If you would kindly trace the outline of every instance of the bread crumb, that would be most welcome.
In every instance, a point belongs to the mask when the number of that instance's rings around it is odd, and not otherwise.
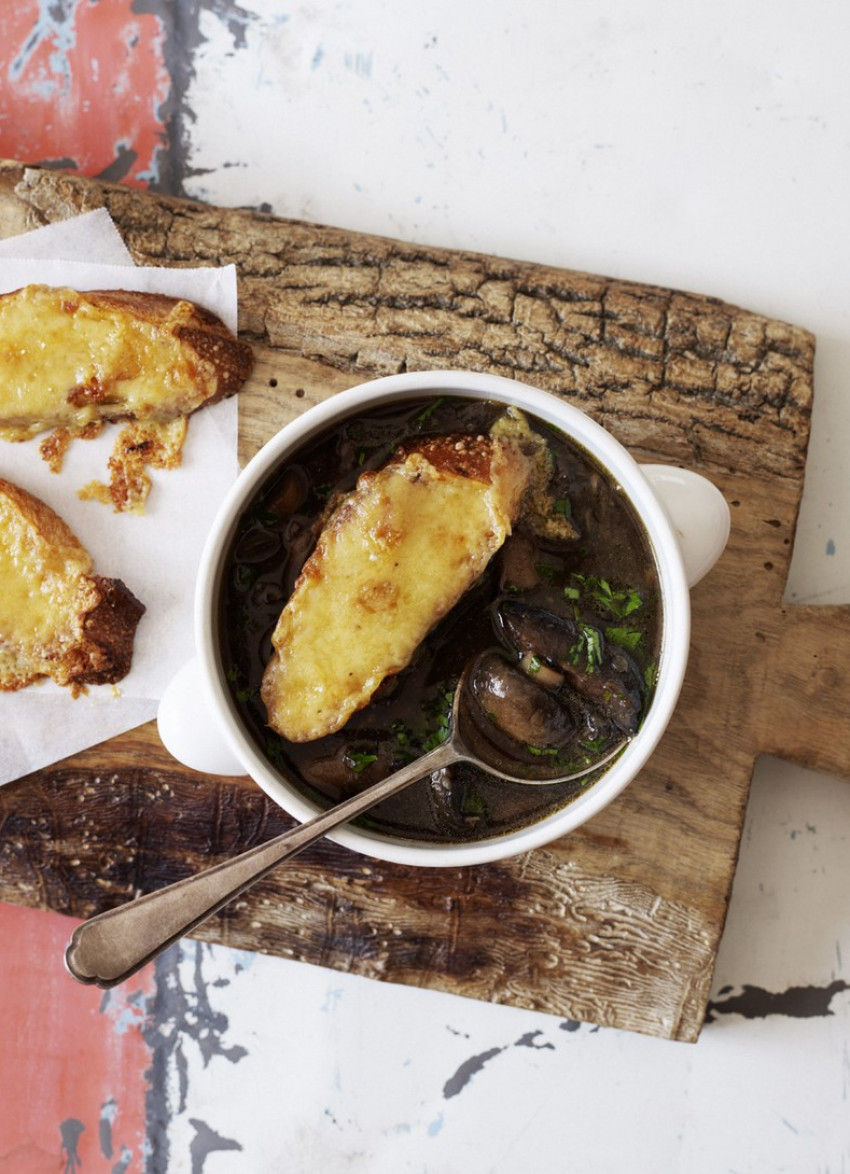
[[[77,493],[82,500],[93,500],[112,505],[115,512],[144,514],[146,501],[153,484],[145,468],[170,469],[179,467],[188,427],[187,417],[178,417],[165,421],[135,421],[123,427],[117,438],[109,461],[110,479],[108,485],[98,481],[91,481]]]

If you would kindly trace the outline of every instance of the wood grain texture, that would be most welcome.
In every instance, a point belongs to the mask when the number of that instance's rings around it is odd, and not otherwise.
[[[417,870],[377,862],[327,842],[279,870],[198,932],[198,936],[360,974],[683,1040],[699,1036],[732,883],[752,770],[758,753],[769,752],[843,776],[850,775],[848,656],[850,609],[783,606],[809,435],[814,341],[811,334],[711,298],[503,259],[429,248],[236,210],[216,209],[8,163],[0,169],[0,237],[106,205],[139,264],[238,264],[241,332],[255,344],[257,367],[240,400],[240,457],[245,461],[281,424],[328,395],[377,374],[439,366],[466,367],[515,376],[578,403],[642,458],[687,464],[710,474],[732,505],[730,545],[718,565],[693,592],[693,643],[685,687],[670,728],[642,775],[597,818],[551,846],[501,864],[451,870]],[[291,821],[247,780],[206,777],[181,769],[162,749],[152,724],[0,789],[0,898],[84,916],[169,882],[285,829]]]

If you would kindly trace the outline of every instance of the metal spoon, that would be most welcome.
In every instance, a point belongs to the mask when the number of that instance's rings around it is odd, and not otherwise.
[[[66,968],[80,982],[108,988],[121,983],[174,942],[183,937],[286,860],[341,825],[418,780],[456,762],[467,761],[507,781],[525,784],[548,784],[571,781],[595,772],[621,752],[627,737],[605,757],[568,774],[525,777],[509,774],[504,770],[505,759],[478,734],[469,713],[465,684],[469,672],[462,675],[454,694],[449,737],[443,743],[391,775],[294,829],[213,867],[89,919],[74,930],[65,953]]]

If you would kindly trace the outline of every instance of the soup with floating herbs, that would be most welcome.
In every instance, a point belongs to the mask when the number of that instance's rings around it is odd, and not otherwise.
[[[653,692],[660,641],[660,601],[654,560],[646,535],[627,498],[596,461],[564,433],[545,422],[496,402],[447,395],[412,399],[356,413],[326,428],[273,471],[244,511],[232,536],[220,590],[220,653],[232,700],[256,744],[282,776],[320,806],[330,806],[419,756],[445,738],[454,690],[463,668],[472,664],[468,687],[477,730],[503,756],[512,774],[556,775],[602,759],[639,729]],[[275,653],[272,640],[288,601],[310,590],[309,576],[322,573],[316,550],[328,525],[338,525],[348,503],[407,454],[438,452],[453,444],[461,451],[490,436],[506,437],[528,456],[528,473],[514,518],[455,598],[437,584],[430,597],[454,600],[442,615],[439,608],[403,668],[388,673],[332,730],[298,740],[273,729],[262,682]],[[362,825],[391,836],[446,844],[483,839],[535,822],[568,803],[599,776],[592,774],[576,782],[516,788],[467,764],[456,764],[383,802],[361,818]],[[346,625],[346,600],[336,595],[334,620],[343,635],[323,656],[338,660],[336,677],[346,678],[346,644],[358,638]],[[393,624],[393,608],[372,607],[378,627]],[[438,571],[423,564],[416,569],[424,583]],[[461,462],[455,475],[470,475]]]

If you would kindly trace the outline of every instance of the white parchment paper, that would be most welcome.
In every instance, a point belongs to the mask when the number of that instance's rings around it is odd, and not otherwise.
[[[49,681],[12,693],[0,693],[0,785],[154,718],[161,693],[173,675],[193,653],[192,617],[194,584],[202,547],[217,508],[237,473],[237,403],[233,398],[197,413],[190,419],[182,466],[176,470],[151,470],[153,484],[144,515],[120,514],[98,502],[80,500],[77,490],[93,479],[108,481],[107,463],[120,425],[107,426],[97,440],[72,442],[60,474],[52,474],[37,450],[43,436],[21,443],[0,442],[0,475],[41,498],[65,520],[93,557],[96,573],[122,579],[147,608],[138,628],[131,672],[116,686],[96,687],[77,699]],[[235,268],[172,269],[135,266],[106,210],[99,210],[0,242],[0,292],[8,292],[28,283],[63,284],[78,290],[116,288],[156,291],[190,299],[215,313],[235,332],[237,307]]]

